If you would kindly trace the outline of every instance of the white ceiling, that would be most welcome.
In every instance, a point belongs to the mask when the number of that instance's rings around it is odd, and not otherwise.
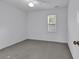
[[[32,8],[27,5],[27,1],[25,0],[2,0],[2,1],[7,3],[15,7],[25,11],[32,10],[45,9],[51,9],[57,7],[67,7],[68,5],[69,0],[36,0],[42,2],[38,5],[35,5],[35,7],[32,7]]]

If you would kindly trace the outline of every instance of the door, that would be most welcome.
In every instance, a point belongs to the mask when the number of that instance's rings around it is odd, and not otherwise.
[[[73,57],[73,59],[79,59],[79,47],[78,42],[79,44],[78,40],[79,42],[79,0],[71,0],[69,1],[68,14],[68,39],[69,39],[68,43],[71,53]]]

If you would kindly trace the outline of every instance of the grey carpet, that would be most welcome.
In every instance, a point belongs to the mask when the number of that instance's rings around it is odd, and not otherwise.
[[[27,40],[25,41],[24,41],[15,45],[12,46],[4,49],[0,51],[0,59],[72,59],[72,57],[68,48],[67,44],[63,44],[51,42],[38,41],[32,40]]]

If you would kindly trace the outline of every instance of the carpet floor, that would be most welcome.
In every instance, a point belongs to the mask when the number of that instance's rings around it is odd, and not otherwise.
[[[31,40],[28,40],[24,41],[9,47],[4,49],[0,50],[0,59],[72,59],[72,57],[67,44],[56,43],[52,42],[47,42],[41,41]]]

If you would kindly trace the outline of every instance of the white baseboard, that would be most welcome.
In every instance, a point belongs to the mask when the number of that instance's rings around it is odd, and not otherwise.
[[[63,41],[51,40],[44,39],[34,38],[28,38],[26,39],[20,40],[12,43],[8,45],[4,45],[3,47],[0,47],[0,50],[8,47],[18,43],[28,39],[35,40],[47,41],[60,43],[66,43],[67,45],[67,41]]]
[[[4,49],[11,46],[16,44],[25,40],[26,40],[28,39],[24,39],[22,40],[18,40],[10,44],[2,46],[1,48],[0,46],[0,50]]]
[[[59,43],[63,43],[67,44],[69,42],[65,41],[60,41],[54,40],[50,39],[52,40],[45,39],[33,38],[29,38],[27,39],[36,40],[46,41],[55,42]]]

